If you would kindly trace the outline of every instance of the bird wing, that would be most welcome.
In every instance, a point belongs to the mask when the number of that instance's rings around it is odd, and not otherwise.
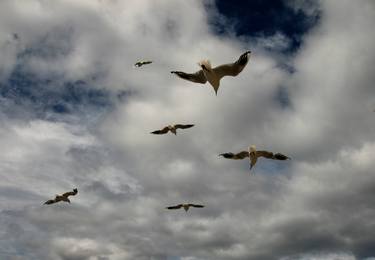
[[[273,159],[273,155],[274,156],[272,152],[264,151],[256,151],[256,156],[259,157],[263,157],[271,159]]]
[[[176,74],[179,77],[183,79],[197,83],[199,83],[203,84],[207,82],[207,80],[203,72],[203,70],[200,70],[194,73],[187,73],[180,71],[171,71],[172,74]]]
[[[144,65],[152,63],[152,61],[139,61],[135,63],[134,66],[139,67],[143,66]]]
[[[190,128],[194,126],[194,124],[185,124],[187,125],[180,124],[176,124],[175,126],[176,130],[177,128],[184,129]]]
[[[54,199],[50,199],[52,200],[47,200],[44,204],[48,205],[58,202]]]
[[[235,153],[235,157],[237,157],[239,159],[243,159],[247,157],[249,157],[249,152],[247,151],[242,151],[240,152],[236,154]]]
[[[219,154],[219,156],[223,156],[225,158],[229,159],[233,159],[234,155],[235,154],[228,152],[230,153],[225,153]]]
[[[64,197],[67,197],[76,195],[78,192],[78,190],[77,189],[73,189],[73,191],[67,192],[61,195]]]
[[[247,64],[248,60],[248,55],[250,52],[251,51],[247,51],[240,56],[238,60],[233,63],[225,64],[217,66],[218,67],[213,68],[213,70],[215,73],[219,78],[219,79],[225,76],[237,76],[244,68]]]
[[[199,208],[204,208],[205,206],[204,205],[194,204],[188,204],[189,206]]]
[[[235,159],[235,160],[239,159],[243,159],[249,156],[249,152],[247,151],[242,151],[236,154],[230,152],[228,153],[224,153],[219,155],[219,156],[223,156],[224,158],[231,159]]]
[[[280,153],[276,153],[275,155],[274,153],[273,159],[280,160],[286,160],[291,159],[291,158],[285,155]]]
[[[159,130],[157,130],[150,133],[154,134],[164,134],[168,133],[169,129],[168,127],[164,127],[163,129]]]
[[[174,209],[180,209],[182,206],[182,204],[178,204],[180,205],[166,207],[166,209],[171,209],[169,210]]]

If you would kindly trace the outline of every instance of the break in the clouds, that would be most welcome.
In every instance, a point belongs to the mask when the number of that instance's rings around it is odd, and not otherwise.
[[[375,182],[373,154],[375,150],[375,90],[374,86],[375,38],[372,27],[375,23],[375,5],[373,1],[280,1],[283,10],[300,19],[302,31],[290,33],[283,27],[272,31],[238,34],[236,25],[219,10],[222,3],[211,1],[41,1],[5,1],[0,3],[0,177],[0,259],[187,259],[191,260],[212,259],[370,259],[374,257]],[[208,57],[214,66],[235,60],[246,50],[252,50],[251,60],[239,76],[222,78],[217,98],[208,85],[197,85],[171,75],[170,70],[195,71],[199,69],[197,62]],[[219,153],[245,150],[252,143],[259,148],[287,154],[293,160],[281,162],[260,159],[250,175],[247,161],[232,161],[218,157]],[[156,136],[148,133],[161,126],[176,123],[194,123],[195,127],[174,135]],[[45,200],[76,186],[79,191],[70,204],[42,205]],[[204,204],[206,208],[169,212],[164,207],[185,202]],[[141,59],[153,60],[152,64],[137,69],[132,65]],[[252,8],[248,5],[231,8]],[[279,16],[285,21],[285,12]]]

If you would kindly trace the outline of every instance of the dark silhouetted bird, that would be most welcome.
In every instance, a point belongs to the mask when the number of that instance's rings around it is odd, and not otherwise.
[[[50,205],[48,204],[53,204],[58,202],[63,201],[70,203],[70,201],[68,197],[71,196],[75,196],[78,192],[77,188],[73,189],[73,191],[67,192],[61,195],[57,195],[56,194],[55,199],[53,199],[49,200],[44,203],[45,204]]]
[[[168,133],[170,131],[174,134],[176,135],[177,133],[177,129],[185,129],[190,128],[194,126],[194,124],[185,124],[187,125],[180,124],[176,124],[174,125],[169,125],[160,130],[157,130],[150,133],[153,134],[159,134],[159,135]]]
[[[136,67],[140,67],[144,65],[150,64],[153,62],[151,61],[139,61],[133,65]]]
[[[183,208],[186,212],[188,211],[190,207],[201,208],[206,207],[203,205],[195,204],[187,203],[185,204],[178,204],[180,205],[166,207],[166,209],[172,210],[177,209]]]

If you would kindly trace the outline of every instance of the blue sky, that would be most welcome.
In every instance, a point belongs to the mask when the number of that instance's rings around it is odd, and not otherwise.
[[[192,260],[213,259],[312,259],[371,259],[374,255],[374,163],[372,156],[375,150],[374,121],[375,96],[373,67],[375,63],[375,39],[372,29],[375,19],[375,6],[372,0],[355,2],[349,0],[337,1],[285,0],[273,1],[182,1],[164,0],[156,2],[135,0],[123,1],[60,0],[51,2],[40,0],[21,2],[7,0],[0,3],[0,137],[2,147],[0,153],[0,255],[8,259],[83,259],[87,260],[122,259]],[[173,70],[196,72],[200,60],[209,59],[214,66],[237,60],[247,49],[252,51],[249,63],[237,77],[223,77],[217,97],[208,83],[201,85],[182,80],[169,73]],[[258,148],[286,154],[293,160],[283,162],[260,159],[250,175],[247,160],[231,161],[217,156],[221,153],[245,151],[250,144],[256,144]],[[174,135],[150,136],[151,131],[172,123],[193,123],[194,127]],[[80,191],[71,201],[43,207],[43,202],[76,187]],[[205,204],[205,209],[167,211],[164,207],[185,202]],[[132,65],[142,59],[153,60],[152,64],[137,68]]]

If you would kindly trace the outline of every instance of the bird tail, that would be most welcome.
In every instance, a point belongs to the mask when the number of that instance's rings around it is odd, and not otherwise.
[[[202,64],[204,66],[209,70],[211,70],[212,69],[211,64],[209,60],[203,60],[198,63],[202,68]]]

